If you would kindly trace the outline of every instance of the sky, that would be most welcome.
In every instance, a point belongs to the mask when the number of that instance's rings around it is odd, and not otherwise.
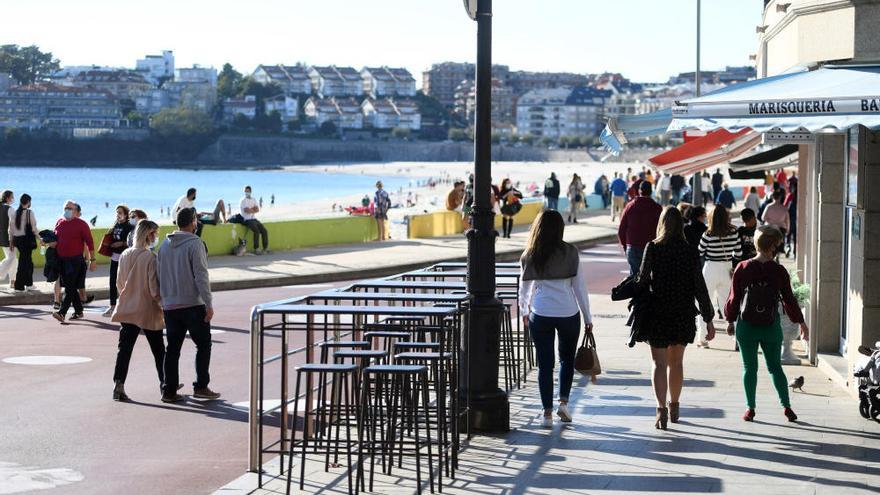
[[[311,65],[400,66],[408,68],[421,86],[421,73],[434,62],[475,60],[476,24],[466,16],[461,0],[250,0],[246,2],[227,0],[0,0],[0,44],[36,45],[60,58],[63,65],[103,65],[133,67],[136,59],[168,49],[174,50],[177,68],[197,64],[219,68],[228,61],[241,72],[250,73],[260,64],[304,62]],[[694,70],[696,37],[696,0],[495,0],[493,20],[493,63],[509,65],[512,70],[561,71],[584,73],[619,72],[637,82],[663,82],[676,73]],[[718,69],[728,65],[747,65],[758,44],[754,27],[761,23],[762,0],[702,0],[702,69]]]

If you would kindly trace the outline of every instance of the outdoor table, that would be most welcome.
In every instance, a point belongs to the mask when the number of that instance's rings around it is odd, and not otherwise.
[[[328,340],[329,327],[336,326],[334,338],[338,338],[338,317],[350,316],[352,332],[357,339],[359,321],[369,317],[425,317],[433,326],[451,325],[453,340],[452,349],[460,350],[463,311],[461,306],[397,306],[363,305],[309,304],[306,297],[294,301],[255,307],[253,313],[254,323],[260,327],[258,353],[252,360],[252,386],[257,385],[251,396],[251,431],[258,448],[252,449],[259,458],[253,461],[262,466],[262,454],[267,453],[283,455],[287,453],[286,431],[289,425],[288,410],[288,387],[289,356],[305,351],[306,363],[315,363],[316,332],[324,330],[324,341]],[[280,406],[264,411],[264,365],[281,360]],[[267,446],[263,445],[264,415],[280,408],[280,439]],[[281,354],[265,359],[265,330],[281,330]],[[288,350],[288,334],[292,331],[305,331],[307,340],[304,346],[293,350]],[[310,375],[306,380],[305,407],[306,417],[313,406],[315,386]],[[281,323],[265,325],[263,317],[277,314],[282,317]],[[456,420],[452,447],[456,453],[459,448],[458,424]],[[366,301],[371,294],[365,293],[360,297],[352,293],[341,293],[350,301],[354,295],[357,300]],[[305,323],[290,321],[296,316],[305,317]],[[318,296],[332,300],[335,296],[329,292]],[[438,296],[429,294],[398,294],[402,296]],[[452,302],[467,295],[448,295]],[[458,358],[458,352],[453,352],[457,374]],[[469,410],[467,402],[461,413],[465,417]],[[335,323],[328,322],[328,316],[337,318]],[[323,322],[316,321],[320,316],[324,318]],[[463,283],[454,286],[465,287]],[[301,400],[297,396],[292,400]],[[464,424],[469,424],[468,418]]]

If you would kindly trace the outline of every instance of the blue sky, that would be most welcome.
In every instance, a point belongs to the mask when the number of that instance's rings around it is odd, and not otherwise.
[[[253,0],[247,2],[226,0],[26,0],[4,0],[0,17],[0,43],[35,44],[56,54],[67,66],[88,64],[132,66],[137,58],[166,49],[174,49],[178,67],[194,64],[219,67],[227,60],[243,72],[250,72],[260,63],[296,63],[350,65],[402,65],[411,70],[421,85],[421,72],[433,62],[448,60],[463,61],[474,60],[476,25],[466,17],[461,0]],[[695,59],[695,0],[494,0],[494,61],[515,69],[584,72],[618,71],[637,81],[662,81],[679,72],[693,70]],[[703,0],[703,69],[749,64],[748,55],[756,51],[755,26],[761,22],[761,0]]]

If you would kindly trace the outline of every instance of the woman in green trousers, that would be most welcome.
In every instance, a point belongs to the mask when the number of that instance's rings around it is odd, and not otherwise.
[[[794,322],[799,324],[801,336],[806,341],[808,337],[808,329],[801,311],[793,295],[788,271],[775,261],[776,248],[784,241],[781,231],[775,227],[766,225],[757,230],[754,240],[758,253],[753,259],[741,261],[734,272],[731,290],[725,311],[729,323],[727,331],[730,336],[735,334],[744,366],[743,381],[748,409],[743,416],[744,421],[752,421],[755,416],[758,358],[758,347],[762,350],[768,370],[771,376],[786,418],[790,421],[797,421],[797,416],[791,408],[787,380],[781,364],[782,331],[777,310],[777,302],[781,299],[785,313]]]

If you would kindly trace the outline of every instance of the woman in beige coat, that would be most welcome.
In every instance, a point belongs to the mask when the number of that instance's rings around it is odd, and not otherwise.
[[[116,282],[119,296],[117,304],[112,315],[112,320],[121,324],[119,335],[118,352],[115,366],[113,399],[119,401],[129,400],[124,388],[132,351],[139,334],[143,330],[154,358],[160,385],[164,379],[163,368],[165,349],[162,333],[164,326],[157,273],[157,258],[151,250],[158,242],[158,224],[148,220],[140,220],[136,226],[134,246],[125,250],[119,260],[118,274]]]

